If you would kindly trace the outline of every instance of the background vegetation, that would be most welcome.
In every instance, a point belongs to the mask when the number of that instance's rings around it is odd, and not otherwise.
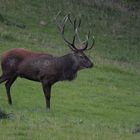
[[[93,59],[95,65],[94,69],[80,71],[77,79],[72,82],[57,83],[53,88],[52,101],[52,108],[50,112],[46,112],[43,94],[40,84],[22,79],[18,79],[12,89],[13,106],[8,106],[4,85],[0,85],[0,110],[2,110],[0,114],[0,140],[31,139],[41,140],[49,139],[56,140],[60,139],[69,140],[71,139],[76,140],[105,140],[103,139],[112,140],[112,139],[119,140],[138,140],[140,137],[140,73],[140,41],[140,17],[139,0],[85,0],[28,0],[0,0],[0,54],[3,52],[12,48],[23,47],[35,51],[49,52],[49,53],[60,56],[69,52],[68,48],[61,38],[58,32],[53,19],[57,12],[61,10],[65,14],[70,12],[76,17],[82,17],[82,38],[88,30],[91,30],[95,37],[96,41],[95,48],[91,51],[86,53]],[[71,37],[71,33],[67,31],[68,37]],[[8,117],[5,117],[7,112]]]

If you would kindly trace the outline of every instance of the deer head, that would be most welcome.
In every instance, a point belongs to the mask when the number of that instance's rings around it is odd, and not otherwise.
[[[93,67],[93,64],[86,54],[85,55],[84,51],[89,50],[93,48],[95,41],[93,36],[92,38],[92,42],[90,46],[89,45],[90,32],[88,32],[87,36],[86,34],[86,39],[83,41],[82,42],[79,35],[79,31],[81,23],[81,19],[77,20],[76,18],[73,20],[71,19],[70,14],[66,15],[62,20],[60,23],[57,20],[57,18],[60,13],[61,12],[59,12],[56,17],[55,19],[57,26],[64,41],[65,41],[72,52],[73,57],[79,66],[79,69],[88,68],[89,68]],[[65,25],[68,20],[73,27],[74,32],[73,39],[71,42],[67,40],[64,34],[65,30]],[[77,38],[80,43],[80,47],[81,48],[77,47],[76,48],[75,41]]]

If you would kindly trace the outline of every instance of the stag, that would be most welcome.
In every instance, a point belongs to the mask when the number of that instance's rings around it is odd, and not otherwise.
[[[92,68],[93,64],[89,58],[88,58],[84,52],[84,51],[88,50],[92,48],[94,44],[94,37],[90,46],[89,45],[89,41],[90,33],[86,36],[86,40],[85,41],[81,41],[80,39],[78,30],[79,30],[81,24],[81,20],[72,20],[69,14],[65,16],[61,22],[57,22],[57,15],[55,21],[56,19],[57,26],[59,30],[62,37],[67,44],[71,51],[71,52],[63,56],[57,57],[49,54],[43,53],[36,53],[23,48],[16,48],[6,52],[3,54],[1,62],[2,74],[0,78],[0,84],[4,82],[5,82],[6,91],[8,99],[8,102],[11,106],[12,102],[11,95],[10,91],[11,87],[17,78],[18,77],[25,78],[34,81],[41,82],[44,93],[46,104],[46,109],[50,109],[51,88],[53,84],[59,81],[69,80],[70,81],[76,78],[77,72],[82,69],[87,68]],[[74,33],[73,39],[71,42],[67,40],[64,33],[65,27],[67,21],[69,21],[73,27]],[[81,44],[81,48],[77,47],[76,48],[75,41],[77,37]]]

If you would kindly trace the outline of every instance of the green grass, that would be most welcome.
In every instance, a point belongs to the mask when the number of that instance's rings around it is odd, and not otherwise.
[[[47,1],[41,0],[17,0],[19,1],[0,0],[0,12],[10,23],[23,24],[27,25],[25,29],[21,29],[12,25],[9,26],[2,22],[0,16],[0,54],[7,50],[17,47],[23,47],[35,51],[48,52],[55,55],[62,55],[68,53],[68,48],[61,38],[54,23],[53,18],[56,13],[61,9],[64,13],[70,12],[76,16],[82,16],[83,20],[82,25],[82,36],[89,28],[94,33],[96,40],[95,49],[86,53],[91,56],[95,64],[94,69],[80,71],[76,80],[72,82],[60,82],[53,86],[51,104],[51,110],[47,113],[45,106],[45,102],[43,92],[39,83],[34,82],[19,78],[12,87],[12,91],[13,106],[8,106],[4,84],[0,84],[0,112],[1,110],[10,115],[11,117],[0,119],[0,140],[29,140],[47,140],[45,139],[54,140],[111,140],[139,140],[140,136],[140,133],[136,131],[139,127],[140,123],[140,78],[140,64],[139,66],[140,58],[139,40],[140,35],[139,16],[138,1],[120,1],[116,2],[109,0],[105,2],[90,0],[85,1],[83,0],[68,1],[64,0]],[[47,24],[44,26],[39,25],[41,20],[45,21]]]
[[[133,129],[140,123],[139,116],[140,118],[140,101],[139,103],[140,97],[139,93],[140,89],[138,83],[140,83],[140,79],[137,74],[131,73],[127,71],[123,71],[115,67],[105,66],[98,66],[92,70],[80,72],[78,77],[76,81],[72,82],[65,82],[56,84],[53,88],[52,93],[52,101],[51,99],[52,108],[50,112],[46,112],[45,108],[45,104],[43,94],[40,84],[29,81],[28,80],[18,79],[12,89],[13,106],[9,106],[7,102],[7,98],[5,92],[4,86],[1,86],[1,94],[0,98],[1,102],[1,108],[7,111],[7,113],[12,113],[12,117],[8,120],[6,119],[0,120],[0,135],[1,139],[58,139],[76,139],[74,140],[81,139],[102,139],[107,138],[108,140],[114,139],[119,140],[139,139],[140,134],[132,134]]]

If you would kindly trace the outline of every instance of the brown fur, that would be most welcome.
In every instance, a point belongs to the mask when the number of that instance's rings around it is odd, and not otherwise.
[[[42,83],[42,85],[45,97],[46,103],[47,108],[50,108],[50,104],[51,88],[53,84],[59,81],[68,80],[72,80],[77,77],[76,76],[78,71],[84,68],[90,68],[94,65],[93,64],[85,54],[80,50],[81,51],[76,50],[71,53],[65,55],[60,57],[55,57],[49,54],[32,52],[28,50],[21,48],[17,48],[6,52],[3,55],[1,63],[2,71],[3,72],[1,77],[0,78],[0,83],[5,82],[6,91],[8,98],[9,105],[10,104],[12,104],[10,89],[17,77],[20,77],[28,79],[33,81],[37,81]]]
[[[53,57],[52,56],[52,55],[44,53],[41,53],[33,52],[23,48],[16,48],[9,51],[5,51],[7,52],[3,53],[1,61],[1,63],[4,76],[6,74],[11,74],[11,72],[13,73],[14,71],[15,73],[18,67],[20,63],[21,65],[21,62],[26,60],[27,58],[27,60],[31,58],[35,58],[41,56]],[[14,59],[15,57],[15,61],[16,61],[14,65],[13,65],[9,63],[8,64],[6,63],[10,61],[7,60],[11,60]],[[7,68],[8,66],[8,70]]]

